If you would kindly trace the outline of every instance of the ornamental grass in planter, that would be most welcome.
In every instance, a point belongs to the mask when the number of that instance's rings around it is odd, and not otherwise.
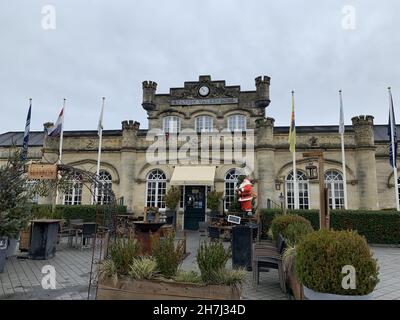
[[[353,231],[339,231],[321,230],[307,235],[298,245],[296,249],[296,273],[302,285],[303,283],[305,296],[311,299],[319,299],[323,300],[328,299],[368,299],[373,291],[378,282],[378,270],[377,261],[374,259],[365,239]],[[343,280],[347,273],[342,273],[344,267],[349,266],[354,267],[355,273],[355,288],[350,288],[342,284]]]
[[[197,257],[200,273],[193,271],[185,272],[179,270],[179,266],[182,261],[182,250],[179,245],[174,245],[174,236],[159,241],[152,257],[136,255],[137,248],[127,254],[126,259],[119,256],[129,245],[119,242],[111,245],[111,251],[115,253],[110,255],[110,259],[103,261],[99,268],[99,279],[97,295],[97,299],[147,299],[151,300],[166,299],[215,299],[219,300],[226,299],[240,299],[241,293],[241,285],[245,278],[245,272],[241,270],[226,270],[226,263],[229,258],[229,250],[224,249],[222,243],[203,244],[199,250]]]

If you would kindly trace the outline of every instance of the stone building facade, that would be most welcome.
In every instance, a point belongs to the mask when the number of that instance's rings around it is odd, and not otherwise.
[[[157,93],[157,83],[150,81],[143,82],[143,97],[142,106],[148,116],[148,129],[141,129],[139,123],[131,120],[123,122],[120,130],[104,130],[101,164],[103,183],[110,183],[117,197],[136,215],[142,215],[145,206],[157,206],[165,209],[163,197],[172,184],[179,186],[182,192],[180,222],[183,227],[191,228],[200,220],[205,219],[207,190],[214,189],[225,194],[223,210],[227,210],[233,198],[233,191],[238,175],[244,173],[250,176],[255,182],[258,206],[262,208],[283,205],[293,208],[292,158],[288,143],[289,127],[277,127],[267,111],[270,104],[270,78],[266,76],[255,78],[255,91],[242,91],[240,86],[227,86],[225,81],[213,81],[210,76],[200,76],[198,81],[185,82],[182,88],[171,88],[168,94]],[[348,209],[382,209],[395,207],[393,172],[388,159],[388,139],[385,125],[374,125],[373,116],[357,116],[352,118],[352,125],[345,128],[345,138]],[[341,155],[341,142],[337,126],[317,126],[297,126],[296,150],[299,190],[300,208],[311,209],[319,207],[318,180],[309,180],[306,171],[306,166],[310,164],[310,159],[303,158],[302,153],[312,150],[324,151],[326,182],[330,189],[331,208],[343,208],[344,200]],[[64,133],[63,155],[62,162],[74,166],[95,172],[98,148],[97,131],[68,131]],[[29,158],[34,161],[57,162],[59,139],[49,138],[42,132],[31,132]],[[90,204],[94,201],[89,190],[80,187],[78,176],[76,183],[69,194],[60,196],[59,203],[72,204]],[[23,132],[10,132],[0,135],[0,164],[5,161],[12,145],[22,145]],[[232,148],[239,152],[239,157],[228,159],[221,155]],[[159,147],[149,158],[149,150],[166,143],[165,149]],[[206,141],[214,143],[200,150],[200,146]],[[216,159],[217,150],[221,159]],[[191,151],[198,147],[197,153]]]

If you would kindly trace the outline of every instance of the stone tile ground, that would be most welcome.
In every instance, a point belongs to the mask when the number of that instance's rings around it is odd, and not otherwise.
[[[0,274],[0,299],[16,299],[77,300],[88,299],[88,287],[92,253],[91,249],[72,249],[63,244],[58,249],[56,256],[52,259],[45,261],[11,258],[7,260],[4,272]],[[374,299],[400,300],[400,248],[374,247],[373,252],[378,261],[380,268],[380,282],[373,294]],[[256,288],[251,284],[252,274],[248,272],[243,294],[243,299],[270,300],[282,300],[290,298],[282,293],[279,284],[277,270],[272,270],[260,274],[260,285]],[[185,270],[193,270],[197,269],[195,257],[199,241],[197,232],[188,233],[187,250],[190,254],[181,266]],[[44,265],[53,265],[56,270],[56,290],[44,290],[41,285],[42,275],[41,270]],[[96,289],[92,286],[90,299],[94,298]],[[95,257],[99,256],[96,252]]]

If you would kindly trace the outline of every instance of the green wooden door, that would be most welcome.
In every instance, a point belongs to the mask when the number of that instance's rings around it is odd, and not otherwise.
[[[187,230],[198,230],[199,222],[205,221],[205,207],[206,203],[205,188],[204,186],[185,186],[185,205],[184,228]]]

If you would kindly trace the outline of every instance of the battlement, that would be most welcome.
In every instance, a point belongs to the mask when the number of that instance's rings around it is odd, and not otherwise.
[[[265,76],[260,76],[256,78],[255,77],[255,82],[256,86],[257,86],[262,83],[270,84],[270,77],[263,75]]]
[[[351,119],[352,121],[353,126],[359,125],[371,125],[372,127],[374,118],[372,115],[362,115],[354,117]]]
[[[157,83],[153,81],[143,81],[142,84],[143,89],[152,89],[156,90],[157,88]]]
[[[126,121],[122,121],[122,129],[125,130],[139,130],[140,126],[140,123],[136,121],[130,120],[124,120]]]

